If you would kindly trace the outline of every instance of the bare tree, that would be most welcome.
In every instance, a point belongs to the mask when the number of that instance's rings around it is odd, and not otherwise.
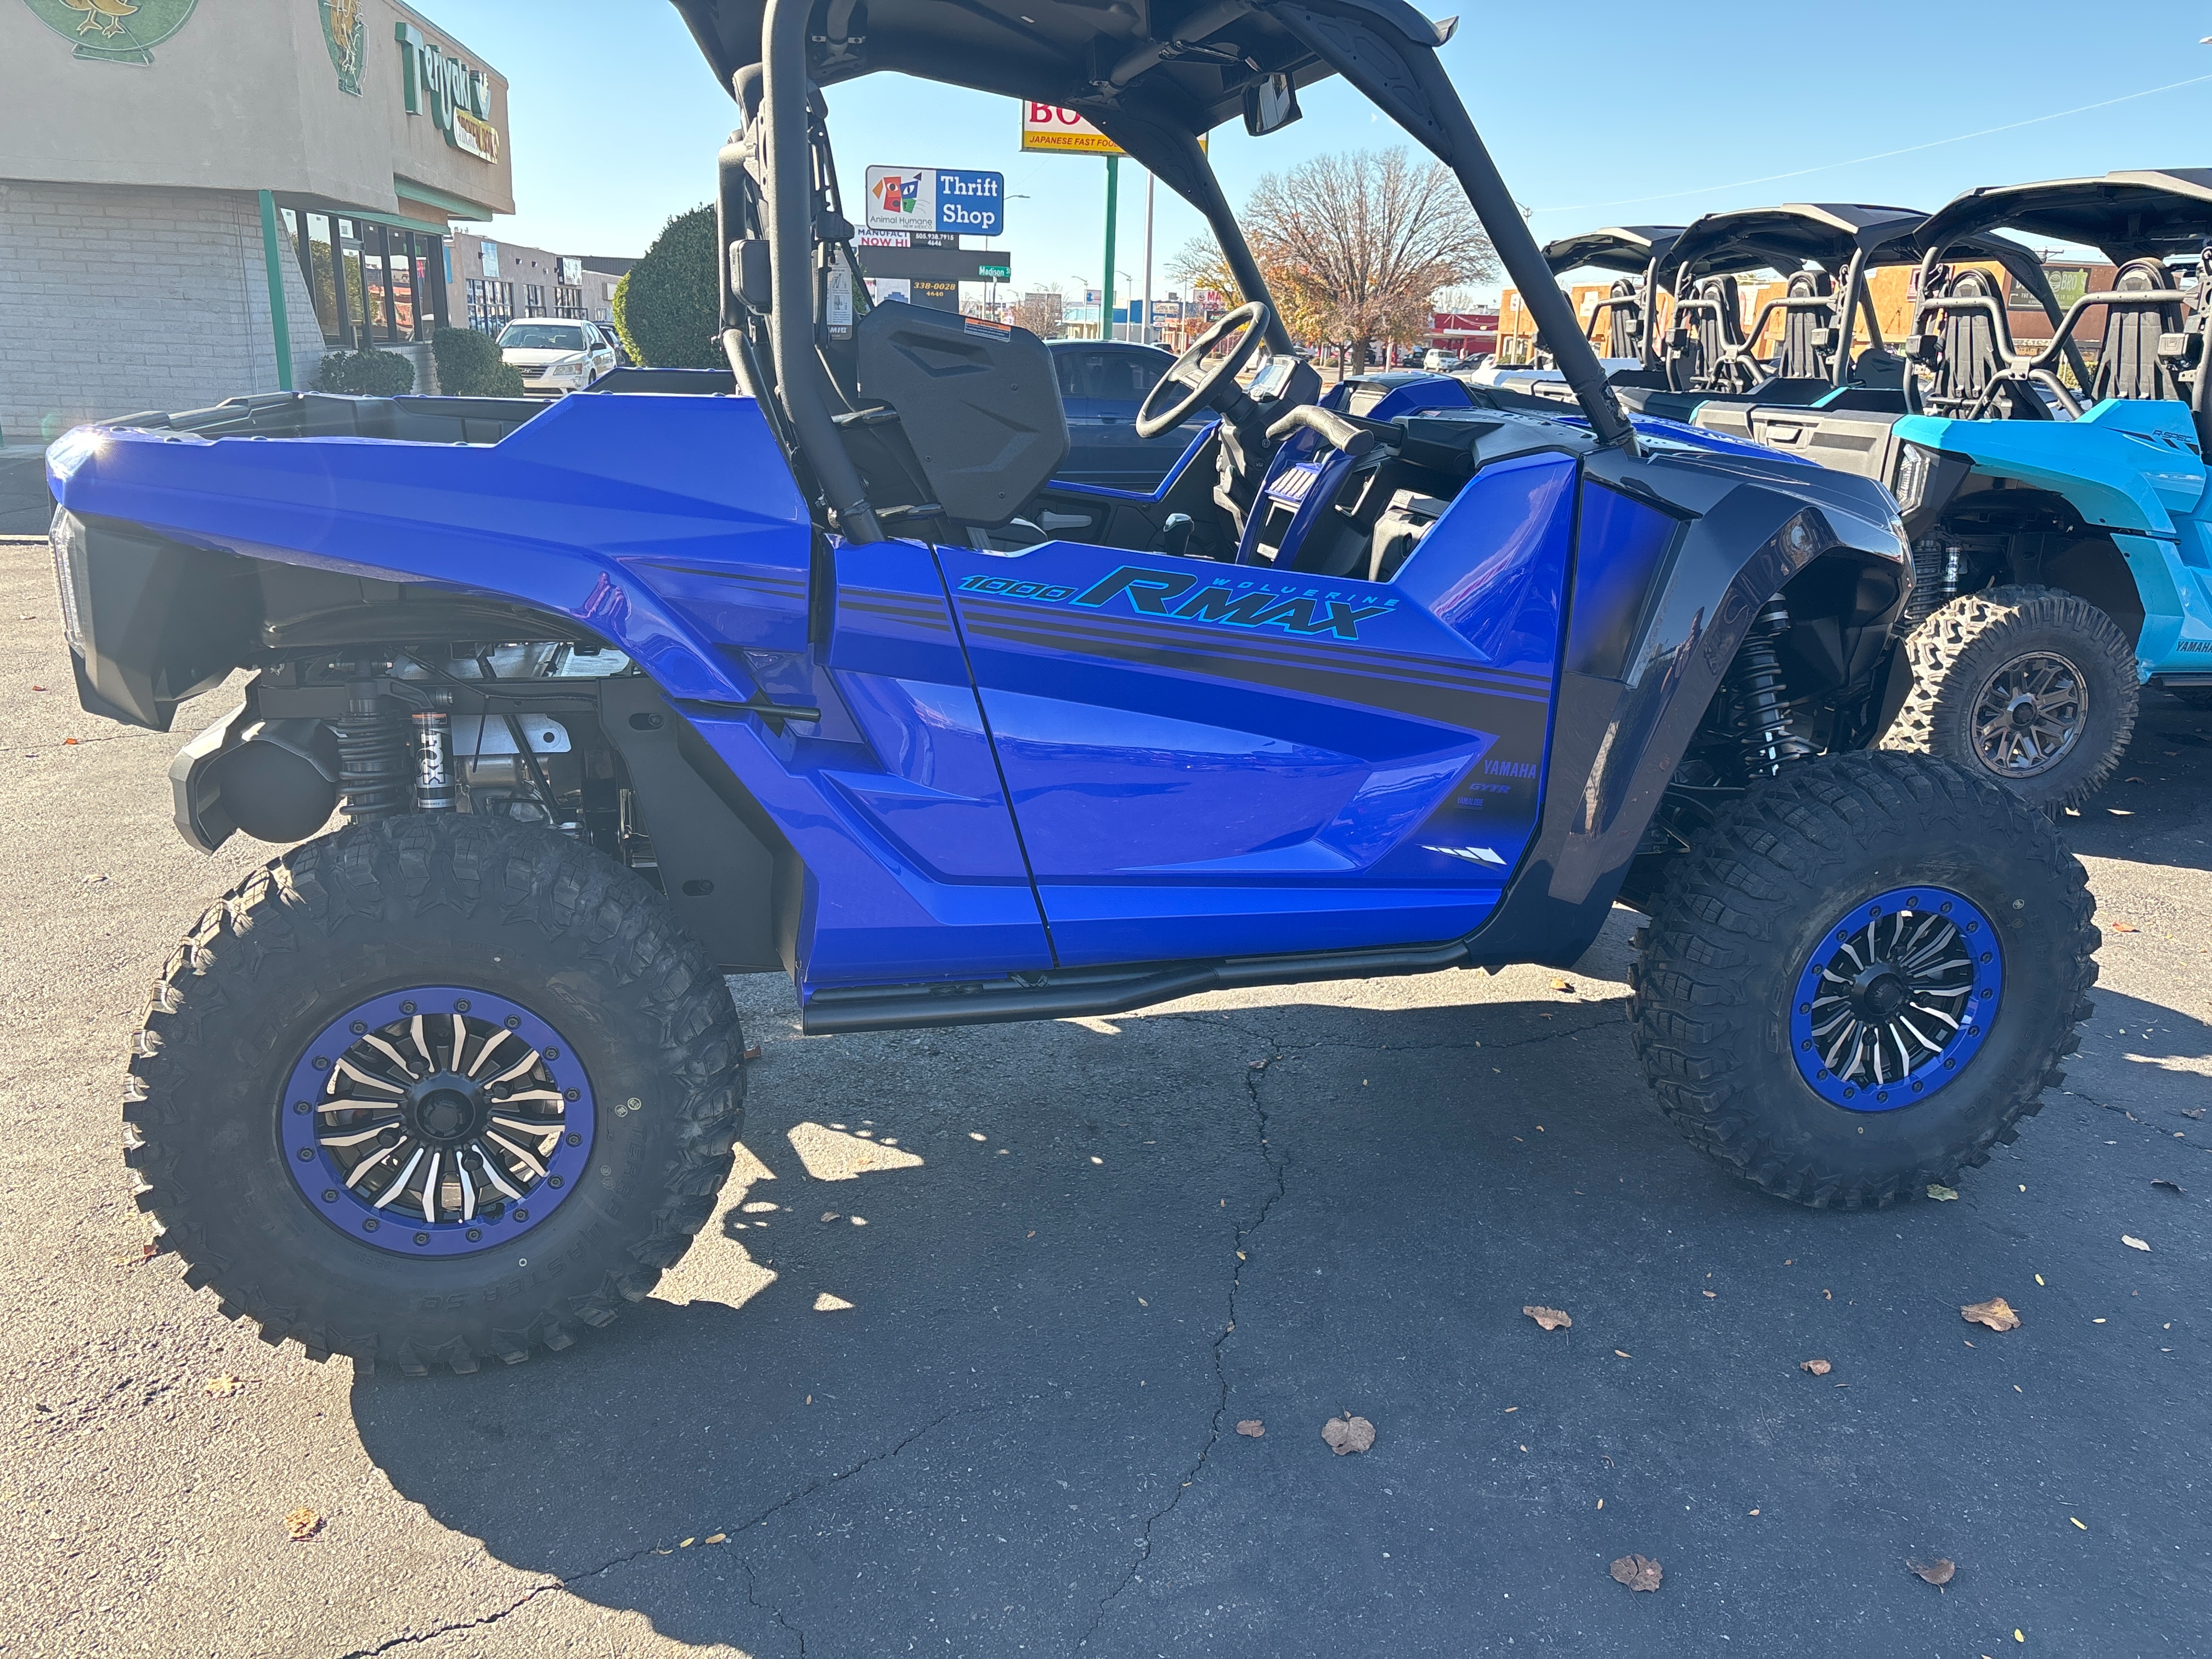
[[[1490,277],[1498,269],[1493,248],[1455,178],[1440,162],[1418,167],[1403,148],[1317,156],[1284,173],[1262,176],[1243,217],[1249,240],[1291,332],[1306,337],[1349,343],[1348,365],[1362,365],[1370,340],[1407,343],[1427,336],[1432,298],[1441,289]]]
[[[1053,337],[1060,332],[1063,319],[1064,295],[1057,289],[1025,292],[1014,307],[1013,319],[1017,325],[1044,338]]]

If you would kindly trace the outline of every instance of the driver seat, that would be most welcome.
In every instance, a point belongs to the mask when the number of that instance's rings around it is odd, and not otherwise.
[[[1787,285],[1781,339],[1771,369],[1774,378],[1783,380],[1832,380],[1837,335],[1832,281],[1826,274],[1801,271],[1791,276]]]
[[[1987,307],[1978,306],[1947,309],[1938,313],[1937,356],[1923,401],[1930,413],[1961,413],[1979,401],[1996,378],[2001,364],[1994,321]],[[1945,286],[1941,297],[1948,300],[1994,300],[1993,283],[1985,272],[1970,269],[1958,271]]]
[[[2162,337],[2181,335],[2185,327],[2185,299],[2161,261],[2145,258],[2129,262],[2116,273],[2112,292],[2144,296],[2138,301],[2107,301],[2102,343],[2087,396],[2092,402],[2110,398],[2136,401],[2185,400],[2172,362],[2160,355]]]

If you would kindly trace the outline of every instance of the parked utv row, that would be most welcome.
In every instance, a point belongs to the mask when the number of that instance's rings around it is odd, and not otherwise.
[[[2212,514],[2204,459],[2212,434],[2203,371],[2212,313],[2212,170],[2134,172],[1967,192],[1931,216],[1899,209],[1810,204],[1711,216],[1686,228],[1611,230],[1565,240],[1546,250],[1555,271],[1585,266],[1628,272],[1590,310],[1586,324],[1640,359],[1610,378],[1626,408],[1768,445],[1885,484],[1895,495],[1911,546],[1913,587],[1904,619],[1908,665],[1883,739],[1892,748],[1930,753],[1997,779],[2041,807],[2077,806],[2112,775],[2128,745],[2145,682],[2194,702],[2212,701]],[[2117,270],[2110,286],[2060,306],[2033,252],[2006,232],[2098,250]],[[1887,343],[1866,289],[1870,271],[1911,265],[1914,315],[1906,337]],[[2013,288],[2045,311],[2051,337],[2031,349],[2014,343],[2008,320]],[[1787,285],[1744,326],[1736,284],[1756,274]],[[1556,377],[1532,391],[1562,396]]]
[[[1632,1003],[1635,1051],[1663,1110],[1698,1148],[1764,1191],[1819,1206],[1882,1206],[1985,1160],[2057,1081],[2094,977],[2090,897],[2051,824],[1986,775],[1871,747],[1887,722],[1922,583],[1881,483],[1692,424],[1627,416],[1436,57],[1449,32],[1396,0],[1255,0],[1103,11],[1082,0],[1030,0],[1019,16],[964,0],[677,0],[742,122],[719,161],[723,376],[623,371],[553,404],[277,397],[78,430],[52,449],[56,557],[81,700],[97,714],[166,730],[181,702],[247,670],[244,702],[186,744],[172,773],[179,830],[204,849],[240,831],[289,847],[210,909],[165,968],[130,1060],[128,1163],[188,1276],[270,1339],[416,1372],[562,1347],[647,1293],[713,1212],[739,1133],[743,1049],[724,973],[788,972],[808,1033],[1108,1014],[1218,988],[1577,960],[1624,896],[1647,912]],[[1249,302],[1220,320],[1151,390],[1133,426],[1146,442],[1194,422],[1188,453],[1149,490],[1065,480],[1069,432],[1048,350],[1027,331],[859,294],[820,87],[890,70],[1078,109],[1205,216]],[[1299,88],[1339,73],[1454,172],[1550,339],[1575,404],[1414,373],[1322,388],[1289,341],[1199,138],[1239,113],[1257,137],[1297,118]],[[1435,1109],[1480,1109],[1482,1078]]]

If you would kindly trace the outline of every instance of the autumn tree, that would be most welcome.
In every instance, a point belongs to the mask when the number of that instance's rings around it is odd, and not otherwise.
[[[1432,301],[1437,291],[1492,277],[1498,269],[1493,248],[1455,179],[1441,163],[1416,164],[1403,148],[1317,156],[1284,173],[1262,176],[1241,219],[1248,240],[1287,329],[1298,337],[1350,343],[1349,364],[1363,364],[1370,341],[1410,343],[1427,336]],[[1206,238],[1182,249],[1170,270],[1194,285],[1234,287],[1219,252]]]

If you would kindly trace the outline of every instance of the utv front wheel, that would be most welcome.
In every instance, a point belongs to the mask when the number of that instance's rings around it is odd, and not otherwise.
[[[639,878],[561,836],[487,818],[425,816],[381,820],[303,845],[257,872],[210,910],[168,964],[135,1048],[126,1115],[141,1206],[157,1216],[192,1285],[212,1285],[227,1315],[255,1320],[267,1341],[295,1337],[317,1358],[337,1352],[418,1375],[437,1362],[470,1372],[486,1357],[517,1364],[538,1344],[557,1349],[649,1291],[709,1215],[740,1127],[742,1040],[721,976]]]
[[[1663,1111],[1697,1146],[1765,1190],[1815,1206],[1880,1207],[1982,1163],[2062,1078],[2058,1061],[2079,1046],[2075,1027],[2089,1014],[2096,937],[2084,873],[2047,820],[2004,790],[1948,765],[1905,755],[1855,753],[1802,763],[1755,787],[1697,837],[1656,900],[1633,976],[1633,1044]]]
[[[1914,683],[1886,741],[1891,749],[1930,754],[2002,782],[2033,805],[2047,808],[2077,805],[2106,781],[2125,752],[2137,715],[2139,689],[2134,652],[2110,616],[2080,597],[2043,587],[2008,585],[1953,599],[1921,623],[1906,642]]]

